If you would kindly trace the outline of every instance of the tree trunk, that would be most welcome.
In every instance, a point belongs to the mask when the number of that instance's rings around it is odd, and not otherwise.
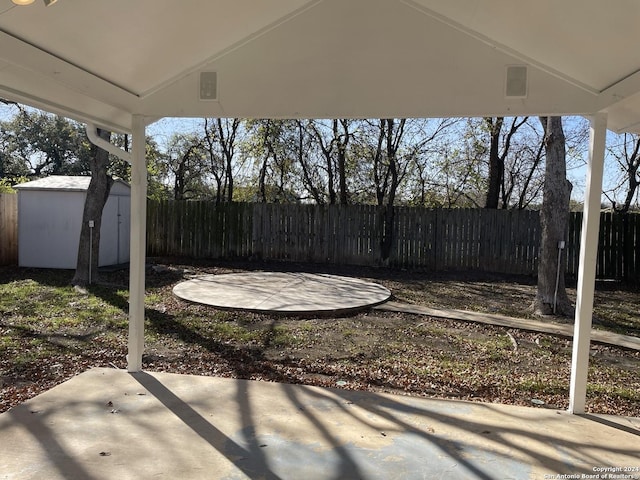
[[[564,269],[564,257],[565,249],[559,250],[559,242],[566,241],[567,224],[569,215],[569,204],[572,185],[566,178],[565,141],[561,117],[541,117],[540,120],[545,130],[545,146],[546,156],[545,179],[542,208],[540,212],[541,230],[541,244],[538,262],[538,274],[537,293],[534,303],[534,312],[541,315],[552,314],[570,316],[574,311],[565,291]],[[558,270],[558,254],[561,250],[560,268]]]
[[[334,121],[334,137],[338,142],[337,165],[339,181],[339,203],[345,206],[348,202],[347,182],[346,175],[347,148],[350,140],[349,125],[347,119],[341,119],[340,121],[344,133],[343,136],[338,134],[337,121]]]
[[[391,178],[388,191],[387,204],[384,209],[383,235],[381,245],[381,254],[384,264],[388,265],[389,260],[395,238],[394,222],[395,216],[395,198],[399,184],[398,161],[397,156],[398,146],[403,134],[406,119],[401,120],[396,131],[396,126],[395,119],[386,119],[382,126],[386,128],[386,156],[388,164],[387,178]]]
[[[107,173],[107,168],[109,164],[109,153],[94,145],[90,161],[91,180],[86,194],[78,253],[76,271],[72,281],[72,285],[85,286],[98,280],[98,266],[101,222],[103,209],[109,195],[113,180]],[[98,129],[99,136],[108,142],[112,133]],[[94,226],[89,226],[92,221]]]
[[[236,135],[240,125],[240,120],[238,119],[226,120],[226,124],[224,126],[222,119],[218,117],[217,124],[218,138],[225,162],[225,168],[226,184],[227,188],[226,193],[226,202],[233,202],[234,179],[233,176],[233,164],[235,148]],[[232,125],[228,125],[230,121]]]
[[[394,240],[394,228],[395,210],[393,204],[390,204],[380,207],[380,215],[381,223],[383,227],[382,231],[381,246],[381,258],[383,265],[388,266],[389,258],[390,258]]]
[[[489,170],[487,193],[485,203],[485,208],[490,209],[497,209],[499,201],[500,189],[504,172],[504,163],[500,155],[499,149],[500,135],[504,119],[498,116],[496,119],[490,118],[485,119],[486,123],[490,130]]]
[[[631,154],[629,154],[625,144],[625,153],[624,157],[625,161],[625,168],[627,176],[627,192],[624,203],[620,211],[623,213],[627,213],[630,209],[637,190],[640,185],[640,178],[637,176],[640,169],[640,137],[636,137],[634,146]],[[625,141],[627,137],[625,133]]]

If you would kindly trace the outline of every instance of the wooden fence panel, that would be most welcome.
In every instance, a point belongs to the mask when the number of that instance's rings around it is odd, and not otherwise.
[[[611,212],[604,212],[601,214],[598,247],[598,258],[596,271],[596,275],[600,277],[606,276],[610,269],[608,266],[611,260],[611,251],[610,247],[611,239]]]
[[[166,202],[147,202],[147,253],[151,256],[159,256],[164,255],[167,250],[167,230],[163,220],[166,216],[166,212],[163,211]]]
[[[308,244],[307,261],[320,263],[325,261],[328,256],[328,239],[325,232],[326,226],[326,216],[327,212],[325,207],[321,205],[309,205],[309,235]]]
[[[368,265],[381,265],[381,240],[384,219],[380,208],[370,205],[291,205],[234,203],[221,205],[210,201],[149,201],[147,209],[147,251],[150,256],[188,256],[198,258],[258,257],[264,259]],[[394,236],[388,264],[394,267],[435,270],[478,270],[536,275],[539,251],[540,225],[538,211],[467,209],[427,209],[412,207],[395,207]],[[603,212],[601,218],[596,276],[601,279],[640,281],[640,214]],[[18,256],[17,221],[17,194],[1,194],[0,199],[0,264],[16,264]],[[582,212],[573,212],[569,219],[564,260],[567,274],[575,277],[578,273]]]
[[[14,193],[7,193],[5,194],[0,194],[0,265],[16,265],[18,262],[18,195]]]
[[[494,232],[497,227],[497,211],[493,210],[485,210],[480,212],[482,226],[479,233],[480,247],[479,269],[484,270],[490,270],[492,267],[491,263],[496,254],[495,250],[496,246],[494,236]]]
[[[575,278],[577,277],[579,265],[579,255],[581,238],[581,234],[583,214],[582,212],[572,212],[569,218],[567,240],[565,247],[566,274]]]
[[[541,231],[538,211],[525,210],[451,209],[427,209],[412,207],[394,207],[392,248],[388,262],[381,262],[381,240],[384,227],[383,209],[370,205],[296,205],[198,202],[150,201],[148,207],[148,255],[181,255],[202,258],[254,257],[262,259],[374,266],[384,264],[403,268],[437,270],[473,270],[536,275]],[[597,274],[598,278],[640,280],[640,214],[621,214],[605,212],[601,217]],[[570,214],[564,260],[567,275],[577,276],[582,213],[578,212]]]
[[[624,261],[624,278],[627,280],[632,280],[636,281],[640,280],[640,214],[635,214],[625,216],[625,238]]]
[[[539,252],[539,241],[541,233],[539,212],[528,210],[510,210],[512,216],[510,224],[507,228],[511,228],[512,236],[513,256],[515,260],[509,273],[526,274],[537,271],[538,258]]]
[[[339,205],[329,205],[327,208],[327,214],[325,218],[325,234],[327,241],[327,261],[330,263],[339,263],[339,250],[336,246],[337,241],[337,237],[339,234]]]
[[[628,267],[626,279],[640,281],[640,214],[635,214],[628,216],[628,235],[626,252],[628,252],[627,258]]]

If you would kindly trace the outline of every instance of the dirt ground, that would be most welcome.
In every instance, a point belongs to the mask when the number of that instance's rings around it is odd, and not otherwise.
[[[416,315],[385,312],[375,309],[338,317],[324,316],[295,317],[219,310],[182,301],[170,291],[177,282],[198,274],[215,274],[256,269],[319,272],[353,276],[380,283],[392,291],[394,300],[440,308],[456,308],[526,317],[536,291],[533,278],[464,273],[438,274],[382,269],[291,264],[234,262],[197,264],[178,259],[151,259],[156,268],[149,268],[147,282],[147,312],[144,369],[221,376],[396,393],[557,408],[567,407],[571,349],[570,339],[543,334]],[[126,270],[102,275],[102,284],[89,289],[100,301],[123,312],[109,328],[88,321],[68,328],[62,338],[45,319],[31,324],[31,334],[49,339],[48,356],[34,355],[34,360],[18,365],[11,361],[11,349],[1,352],[2,403],[1,411],[93,365],[125,368],[126,330]],[[587,409],[593,412],[640,416],[640,352],[593,344],[592,348]],[[639,301],[638,289],[606,283],[598,291],[596,315],[602,325],[640,336]],[[1,327],[14,329],[20,320],[3,311]],[[16,348],[30,348],[27,335]],[[11,281],[6,271],[0,277],[0,283]]]

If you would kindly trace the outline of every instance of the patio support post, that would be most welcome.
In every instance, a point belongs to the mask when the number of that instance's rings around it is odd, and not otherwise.
[[[146,230],[147,167],[145,151],[146,121],[145,117],[138,115],[134,115],[132,125],[132,149],[131,182],[130,274],[129,285],[130,289],[129,302],[129,336],[128,343],[127,368],[129,372],[136,372],[142,370],[142,355],[144,347],[144,327],[145,313],[144,309],[145,293]]]
[[[604,158],[607,124],[607,114],[599,113],[590,118],[591,125],[590,132],[590,145],[587,169],[586,184],[583,219],[582,224],[574,331],[570,390],[569,413],[576,414],[584,413],[586,401],[586,394],[593,306],[598,245]]]

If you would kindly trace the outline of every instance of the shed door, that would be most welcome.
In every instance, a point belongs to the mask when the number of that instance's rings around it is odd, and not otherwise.
[[[130,230],[129,219],[130,197],[111,195],[104,206],[102,218],[100,246],[100,266],[115,265],[125,263],[129,261],[129,234]]]
[[[117,224],[118,238],[118,252],[117,256],[118,260],[118,264],[126,263],[129,262],[130,256],[130,197],[126,196],[118,196]]]

